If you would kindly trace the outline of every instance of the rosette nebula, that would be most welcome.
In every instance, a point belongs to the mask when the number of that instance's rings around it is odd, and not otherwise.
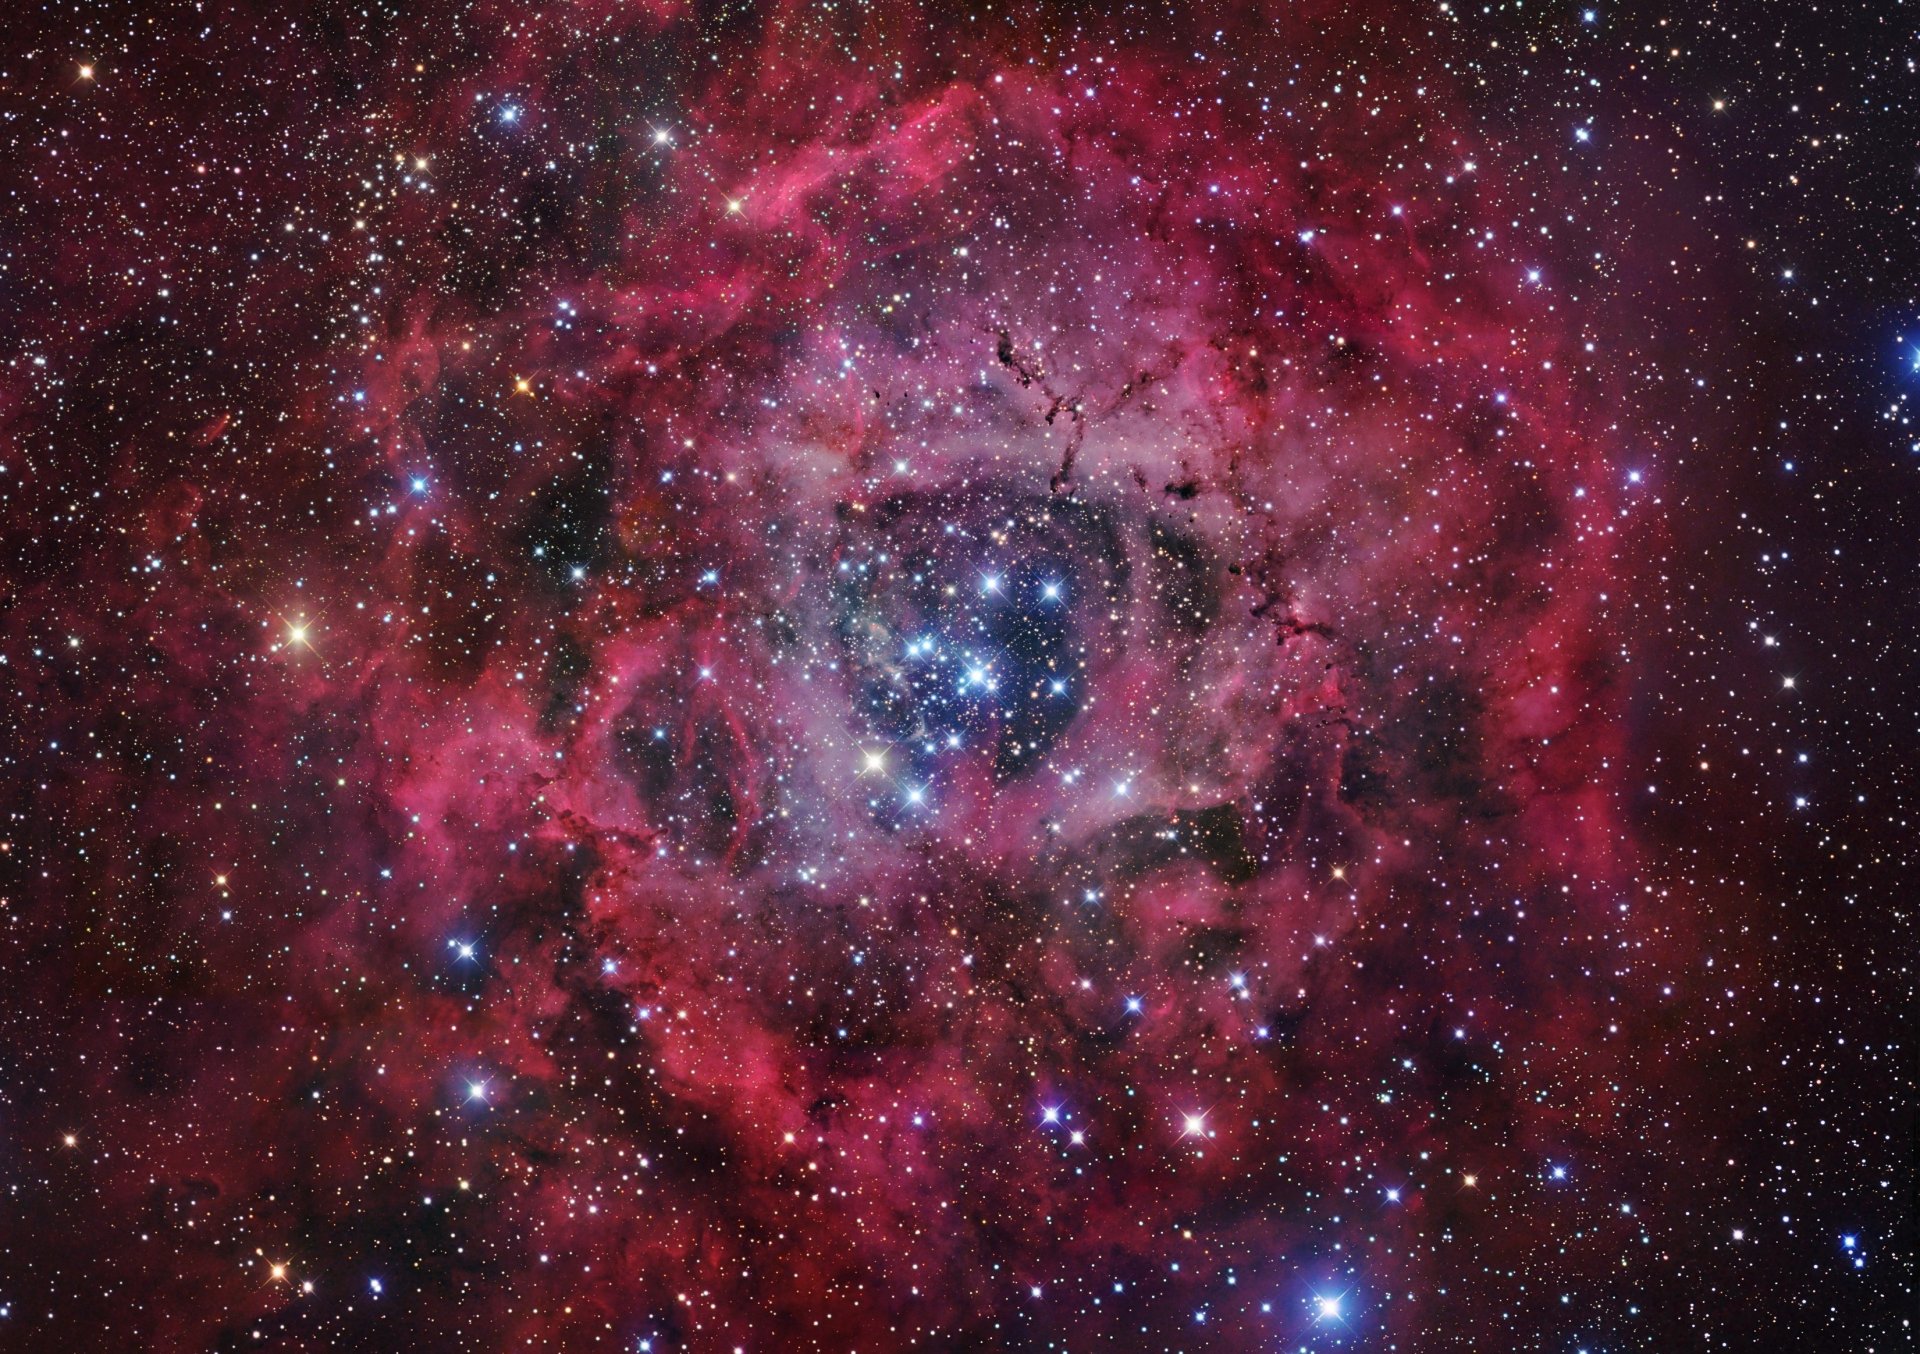
[[[1,665],[8,706],[0,1067],[0,1344],[40,1350],[1871,1350],[1910,1342],[1913,1246],[1910,837],[1914,334],[1909,117],[1913,72],[1881,18],[1433,5],[484,4],[83,4],[34,10],[6,37]]]

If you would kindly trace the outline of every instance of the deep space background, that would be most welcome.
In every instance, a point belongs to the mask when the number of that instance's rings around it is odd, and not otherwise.
[[[1914,861],[1920,451],[1920,11],[1905,3],[680,3],[676,0],[21,3],[0,29],[0,1348],[30,1350],[1886,1351],[1915,1341]]]

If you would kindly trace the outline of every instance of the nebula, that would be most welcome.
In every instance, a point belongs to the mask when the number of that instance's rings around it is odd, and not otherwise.
[[[13,557],[0,627],[22,732],[10,779],[5,1150],[13,1193],[0,1302],[23,1349],[1670,1349],[1702,1327],[1672,1262],[1727,1150],[1672,1146],[1744,1077],[1684,1032],[1677,1002],[1713,985],[1699,923],[1735,888],[1680,869],[1646,812],[1647,676],[1677,528],[1660,483],[1672,407],[1620,394],[1632,308],[1581,300],[1600,268],[1555,234],[1594,189],[1576,174],[1524,173],[1530,132],[1490,128],[1428,9],[1318,5],[1092,13],[801,5],[437,5],[403,18],[326,5],[301,22],[245,5],[47,32],[7,77],[36,92],[44,148],[16,176],[47,235],[16,236],[12,306],[36,336],[4,374]]]

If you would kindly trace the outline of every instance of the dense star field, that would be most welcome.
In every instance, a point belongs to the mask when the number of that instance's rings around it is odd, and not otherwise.
[[[1913,854],[1919,317],[1914,15],[1907,6],[1471,4],[310,3],[47,3],[14,11],[0,36],[0,754],[0,1348],[29,1350],[1194,1351],[1882,1351],[1914,1342]]]

